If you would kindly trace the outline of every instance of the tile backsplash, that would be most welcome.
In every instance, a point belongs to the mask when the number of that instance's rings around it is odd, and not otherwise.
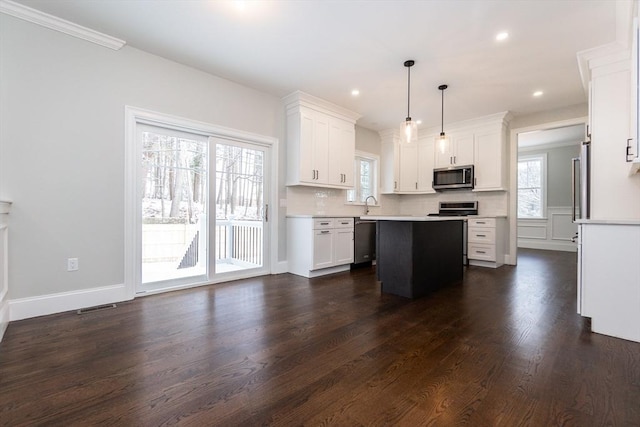
[[[413,195],[379,195],[379,206],[370,206],[370,215],[424,215],[437,212],[439,201],[478,201],[480,215],[507,215],[508,209],[508,192],[482,192],[461,191],[457,192],[445,192],[433,194]],[[298,186],[287,187],[287,204],[286,213],[290,215],[333,215],[356,216],[364,215],[366,208],[362,205],[352,205],[345,202],[346,198],[345,190]]]

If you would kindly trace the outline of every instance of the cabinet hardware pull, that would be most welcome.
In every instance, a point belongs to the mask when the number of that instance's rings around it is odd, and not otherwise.
[[[480,237],[486,237],[486,235],[482,234],[478,234],[475,236]]]
[[[454,156],[453,158],[453,162],[455,165],[456,161],[456,156]]]
[[[418,189],[418,184],[416,181],[415,186],[415,188]]]
[[[477,253],[483,254],[487,253],[484,251],[479,251],[478,249]]]
[[[394,189],[397,189],[397,181],[394,181]]]
[[[627,138],[626,155],[626,162],[632,162],[634,154],[632,153],[630,153],[630,151],[631,147],[632,149],[631,142],[633,139],[634,138],[629,138],[628,140]],[[630,157],[631,155],[631,159]]]
[[[485,224],[485,222],[483,221],[478,221],[475,223],[480,224]]]
[[[329,222],[322,222],[319,224],[324,225],[329,225]]]
[[[264,213],[264,221],[267,222],[268,222],[269,218],[269,205],[267,204],[265,204]]]
[[[325,234],[329,233],[329,230],[325,230],[321,231],[321,234]]]

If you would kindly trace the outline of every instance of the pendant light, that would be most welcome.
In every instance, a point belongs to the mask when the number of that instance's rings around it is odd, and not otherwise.
[[[406,143],[410,143],[417,142],[418,134],[417,123],[411,119],[409,110],[410,104],[410,68],[415,64],[415,60],[408,60],[404,62],[404,66],[407,67],[408,73],[408,81],[407,112],[407,116],[405,121],[401,123],[400,128],[400,132],[402,141]]]
[[[448,87],[448,85],[444,84],[437,87],[441,92],[442,96],[441,107],[441,131],[440,135],[438,139],[438,145],[440,152],[444,154],[444,153],[448,151],[449,147],[449,138],[445,134],[443,126],[444,120],[444,92]]]

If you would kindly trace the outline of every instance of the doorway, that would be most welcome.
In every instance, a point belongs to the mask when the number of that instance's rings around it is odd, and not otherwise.
[[[510,203],[510,252],[515,262],[517,248],[523,248],[566,251],[576,251],[576,245],[572,240],[577,229],[572,220],[572,179],[571,172],[572,158],[579,156],[580,143],[586,138],[586,117],[558,122],[548,123],[530,127],[512,130],[512,181],[511,192],[514,196]]]
[[[202,285],[266,274],[270,272],[269,248],[270,244],[269,220],[271,139],[164,116],[158,121],[159,114],[131,110],[128,126],[130,135],[127,160],[128,170],[126,181],[129,189],[125,229],[130,231],[126,252],[127,288],[133,296]]]

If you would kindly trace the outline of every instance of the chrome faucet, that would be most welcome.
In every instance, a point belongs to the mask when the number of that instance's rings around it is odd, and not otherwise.
[[[368,214],[369,212],[369,208],[368,201],[371,197],[373,199],[375,204],[379,203],[378,202],[376,198],[372,195],[369,195],[365,200],[365,207],[366,209],[365,214]]]

